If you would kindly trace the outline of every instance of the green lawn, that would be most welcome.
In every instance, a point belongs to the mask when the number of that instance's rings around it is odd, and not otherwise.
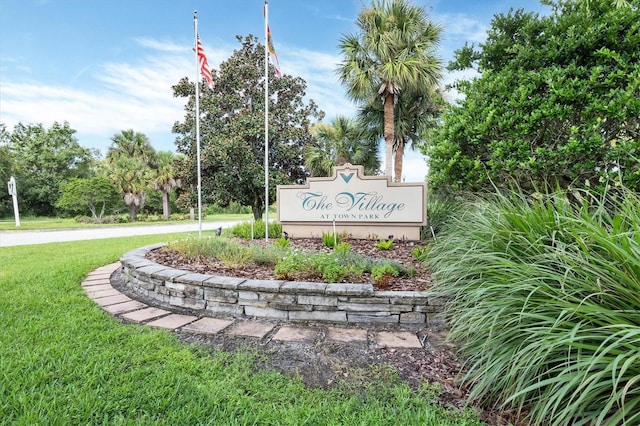
[[[80,285],[87,273],[100,266],[115,262],[125,251],[148,244],[175,239],[176,235],[155,235],[91,241],[0,248],[0,424],[73,424],[146,425],[155,424],[186,425],[206,424],[217,425],[273,424],[282,425],[377,425],[395,424],[438,425],[477,425],[482,424],[468,413],[447,412],[430,404],[424,394],[396,384],[382,384],[355,393],[351,391],[307,389],[301,381],[269,371],[255,371],[251,354],[242,355],[214,352],[179,342],[171,332],[135,325],[127,325],[107,314],[86,297]]]
[[[56,229],[87,228],[117,226],[135,226],[156,225],[169,224],[192,223],[198,221],[176,221],[138,222],[134,222],[114,224],[102,224],[98,225],[90,223],[78,223],[72,218],[58,218],[28,217],[20,218],[20,227],[16,227],[14,218],[7,217],[0,219],[0,231]],[[244,220],[248,221],[252,219],[252,214],[218,214],[214,215],[209,215],[202,221],[229,221]]]

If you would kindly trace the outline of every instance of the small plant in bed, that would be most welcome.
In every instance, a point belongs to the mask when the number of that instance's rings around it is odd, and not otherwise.
[[[392,238],[387,240],[382,239],[377,242],[375,246],[379,249],[382,250],[389,250],[394,246],[394,242]]]
[[[235,240],[224,237],[215,237],[208,239],[198,239],[190,238],[171,243],[165,250],[174,251],[189,259],[195,259],[205,257],[219,261],[229,268],[250,268],[252,264],[272,267],[275,279],[306,281],[322,281],[330,283],[349,282],[368,282],[370,275],[373,282],[385,285],[394,277],[411,275],[415,271],[411,268],[407,268],[398,262],[388,259],[376,259],[353,252],[349,244],[341,241],[330,251],[313,251],[292,247],[289,240],[280,239],[268,244],[263,241],[250,243],[246,240]]]

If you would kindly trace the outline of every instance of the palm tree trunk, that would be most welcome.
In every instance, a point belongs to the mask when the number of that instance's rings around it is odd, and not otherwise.
[[[164,191],[162,192],[163,196],[163,216],[165,221],[168,221],[169,219],[170,212],[169,193],[168,191]]]
[[[393,168],[392,164],[393,160],[394,125],[394,95],[388,92],[385,92],[384,99],[384,128],[385,150],[385,175],[391,177],[393,176],[392,172]]]
[[[403,167],[403,160],[405,145],[405,140],[399,140],[395,154],[394,163],[395,161],[395,173],[393,181],[396,182],[401,182]]]

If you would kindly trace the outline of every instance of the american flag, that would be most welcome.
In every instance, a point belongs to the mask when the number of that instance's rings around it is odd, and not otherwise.
[[[209,87],[212,88],[213,83],[211,70],[209,69],[208,62],[201,42],[198,36],[197,41],[197,53],[198,61],[200,65],[200,70],[202,75],[206,81]]]

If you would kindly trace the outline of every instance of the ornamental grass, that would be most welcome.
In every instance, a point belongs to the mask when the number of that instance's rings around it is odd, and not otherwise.
[[[450,338],[461,347],[467,373],[462,379],[472,387],[471,397],[497,407],[519,411],[531,425],[640,425],[640,197],[631,191],[615,190],[601,196],[587,191],[526,197],[522,195],[497,195],[472,202],[472,208],[462,210],[432,248],[429,262],[435,278],[436,290],[452,298],[446,312],[451,327]]]

